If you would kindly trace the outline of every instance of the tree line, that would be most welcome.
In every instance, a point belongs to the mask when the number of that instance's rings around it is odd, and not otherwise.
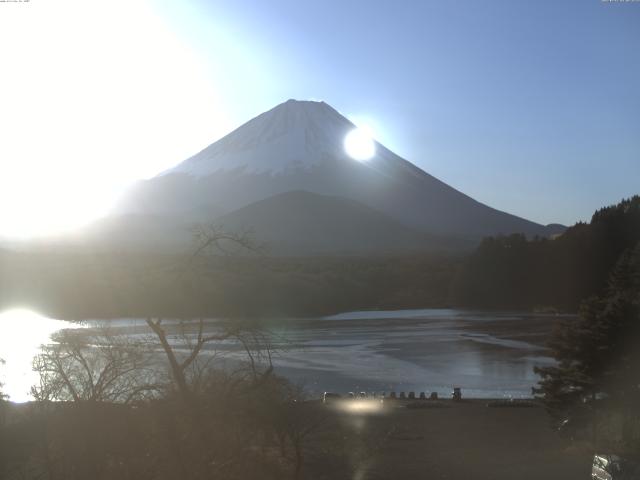
[[[556,361],[556,365],[535,369],[541,378],[538,394],[551,414],[561,432],[566,433],[577,439],[588,440],[594,449],[601,451],[627,452],[635,456],[640,456],[640,242],[632,249],[627,249],[615,265],[601,294],[585,299],[581,304],[578,318],[564,321],[557,326],[549,342],[551,353]]]
[[[184,265],[191,261],[191,255],[165,255],[153,253],[60,251],[45,249],[37,252],[0,252],[0,309],[20,305],[27,305],[45,315],[62,319],[103,318],[144,318],[148,316],[170,318],[202,316],[209,317],[291,317],[328,315],[350,310],[443,307],[449,303],[449,286],[461,259],[459,255],[428,254],[401,256],[353,257],[275,257],[265,253],[245,255],[217,255],[198,260],[205,275],[196,276],[193,269],[185,270]]]
[[[577,311],[581,301],[602,292],[606,285],[609,274],[621,255],[640,241],[640,196],[634,196],[619,203],[596,211],[588,223],[578,223],[556,238],[538,238],[528,239],[520,234],[485,238],[472,255],[465,260],[452,283],[451,296],[453,305],[487,308],[515,308],[519,309],[548,308],[572,312]]]

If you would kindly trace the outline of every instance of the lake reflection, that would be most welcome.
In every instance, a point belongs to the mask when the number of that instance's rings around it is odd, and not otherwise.
[[[37,374],[32,371],[32,362],[34,357],[39,351],[41,345],[51,343],[50,337],[53,333],[69,326],[68,322],[47,318],[27,309],[16,309],[0,313],[0,358],[4,359],[5,364],[0,366],[0,381],[4,384],[3,391],[13,402],[23,402],[30,399],[30,387],[38,382]]]

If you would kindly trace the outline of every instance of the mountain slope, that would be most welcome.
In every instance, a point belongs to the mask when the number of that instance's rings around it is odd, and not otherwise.
[[[387,217],[383,214],[350,199],[321,195],[303,191],[293,191],[276,195],[241,208],[215,220],[228,231],[250,231],[253,238],[259,242],[264,242],[267,252],[286,255],[340,253],[344,254],[396,252],[401,251],[417,251],[436,248],[444,248],[445,243],[420,232],[410,229]]]
[[[376,155],[368,162],[358,162],[347,156],[343,146],[345,135],[355,126],[326,103],[290,100],[258,116],[182,163],[154,178],[137,185],[124,200],[118,211],[157,214],[184,214],[198,208],[207,211],[229,212],[280,193],[301,190],[318,194],[348,198],[379,211],[407,227],[440,235],[479,238],[486,235],[516,232],[544,236],[550,232],[543,226],[489,207],[452,188],[377,143]]]
[[[69,234],[57,239],[57,243],[68,243],[89,246],[102,250],[132,250],[149,252],[154,251],[186,251],[190,247],[195,248],[193,233],[194,222],[181,216],[141,214],[126,214],[106,217],[89,224],[74,234]]]

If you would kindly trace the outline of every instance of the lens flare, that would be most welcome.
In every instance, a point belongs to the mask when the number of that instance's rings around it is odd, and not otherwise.
[[[347,413],[354,414],[365,414],[378,413],[382,412],[384,407],[382,401],[379,399],[366,398],[368,399],[346,399],[335,402],[334,404],[336,408]]]

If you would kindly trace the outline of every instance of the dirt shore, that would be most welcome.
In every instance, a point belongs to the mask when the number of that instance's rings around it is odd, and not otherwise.
[[[307,473],[310,478],[395,479],[500,480],[557,479],[568,480],[589,478],[591,458],[589,452],[577,448],[559,437],[552,429],[547,415],[543,408],[487,407],[488,401],[473,400],[456,403],[447,400],[435,408],[410,409],[398,404],[375,412],[352,412],[332,408],[326,425],[309,446]]]

